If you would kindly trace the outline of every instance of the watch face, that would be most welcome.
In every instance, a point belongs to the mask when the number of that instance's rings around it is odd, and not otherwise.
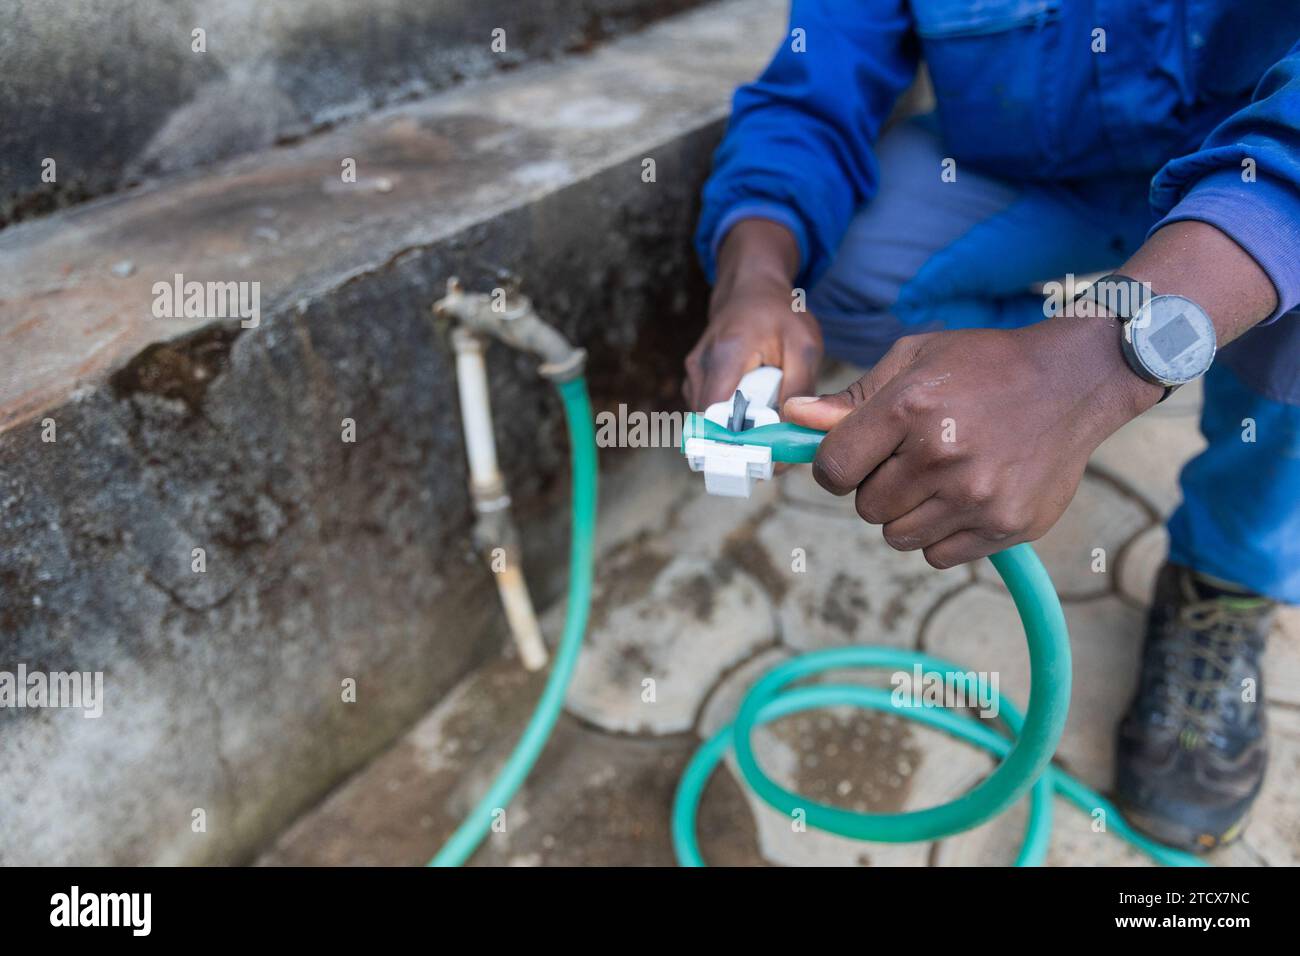
[[[1204,374],[1209,368],[1216,351],[1216,337],[1214,328],[1207,314],[1191,300],[1176,295],[1161,295],[1155,297],[1140,309],[1128,326],[1132,353],[1142,367],[1154,379],[1166,385],[1185,384]]]

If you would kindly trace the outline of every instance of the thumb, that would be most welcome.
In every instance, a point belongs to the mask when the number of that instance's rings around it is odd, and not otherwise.
[[[920,346],[921,335],[900,340],[867,372],[846,388],[836,393],[814,397],[798,396],[787,399],[782,410],[782,418],[795,424],[822,431],[829,431],[854,410],[870,401],[872,397],[910,363]]]
[[[821,431],[828,431],[851,412],[856,406],[847,390],[834,394],[819,396],[798,396],[788,399],[784,404],[782,411],[782,419],[796,424]]]

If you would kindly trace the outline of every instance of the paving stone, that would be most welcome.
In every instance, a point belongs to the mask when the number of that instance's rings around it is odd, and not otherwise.
[[[858,807],[865,808],[870,797],[897,806],[902,775],[872,772],[891,759],[896,763],[902,745],[897,718],[889,728],[875,715],[858,714],[843,708],[794,716],[756,729],[753,739],[759,762],[778,783],[819,801],[833,802],[842,798],[813,792],[813,788],[829,789],[829,776],[839,776],[834,782],[835,791],[847,783],[851,807],[853,788],[859,789]],[[730,752],[715,777],[727,776],[742,790],[758,829],[758,840],[763,858],[772,863],[791,866],[924,865],[927,851],[924,844],[878,847],[808,828],[796,829],[791,818],[772,808],[748,790]],[[753,658],[727,676],[712,694],[702,714],[699,729],[703,740],[732,720],[746,692],[761,675],[790,656],[785,649],[772,649]],[[915,760],[915,751],[908,750],[901,759]],[[841,738],[848,726],[850,737],[845,747]],[[870,756],[886,756],[872,765]],[[836,748],[828,759],[826,748]]]
[[[1154,866],[1158,865],[1143,853],[1109,832],[1095,830],[1095,818],[1059,796],[1054,803],[1053,835],[1046,861],[1047,866]],[[1027,798],[1001,816],[976,829],[945,840],[937,848],[934,858],[935,865],[978,866],[1008,866],[1013,864],[1021,846],[1028,810]],[[1255,866],[1264,864],[1264,858],[1249,844],[1249,829],[1246,838],[1206,856],[1207,862],[1220,866]]]
[[[1052,839],[1045,862],[1047,866],[1155,866],[1154,862],[1125,842],[1107,833],[1094,830],[1094,818],[1063,799],[1059,798],[1054,801]],[[1013,866],[1022,844],[1028,811],[1028,799],[1021,801],[1004,814],[975,829],[940,842],[934,857],[935,864],[942,866]]]
[[[1113,780],[1114,740],[1119,723],[1135,691],[1139,669],[1145,615],[1113,597],[1065,605],[1066,620],[1070,630],[1074,669],[1071,702],[1071,715],[1058,754],[1066,768],[1091,786],[1105,791]]]
[[[898,812],[897,796],[904,779],[884,767],[872,767],[863,762],[854,763],[850,773],[841,768],[822,771],[806,762],[820,760],[818,753],[801,754],[784,736],[793,731],[763,728],[755,734],[755,747],[762,764],[777,782],[820,802]],[[761,801],[746,788],[742,790],[758,827],[758,844],[763,858],[774,864],[790,866],[853,866],[858,865],[925,866],[929,844],[869,844],[803,826]],[[829,721],[832,730],[822,732],[822,738],[854,737],[871,743],[871,752],[882,750],[892,753],[910,744],[907,728],[885,729],[884,718],[828,712],[820,718]],[[727,774],[743,789],[743,783],[732,762],[728,762]],[[913,746],[903,751],[910,759],[919,761],[919,753]],[[847,800],[837,794],[841,787],[849,791]],[[817,785],[830,791],[816,793]],[[862,799],[853,801],[855,789]],[[883,794],[884,805],[877,804]]]
[[[262,865],[421,865],[434,855],[486,787],[522,732],[544,684],[545,675],[525,672],[518,664],[503,657],[494,659],[459,683],[445,698],[391,747],[334,791],[321,804],[297,820],[257,861]]]
[[[761,651],[723,677],[711,692],[701,711],[696,730],[702,740],[707,740],[723,726],[731,722],[739,708],[746,693],[763,674],[793,656],[788,649],[776,647]]]
[[[916,735],[897,717],[835,709],[813,715],[792,717],[755,733],[755,750],[764,768],[781,785],[819,801],[874,812],[898,812],[904,808],[912,774],[921,774],[922,752]],[[929,844],[877,844],[858,841],[797,825],[794,820],[767,805],[746,789],[745,794],[758,826],[758,841],[762,857],[775,864],[790,866],[924,866],[928,860]],[[727,768],[739,785],[742,781],[731,764]],[[859,753],[849,749],[855,741],[863,743]]]
[[[419,865],[432,857],[478,798],[518,739],[545,680],[500,657],[471,676],[391,748],[296,823],[258,862],[262,865]],[[471,861],[472,865],[670,865],[674,862],[669,831],[672,793],[696,743],[693,737],[638,739],[607,736],[563,715],[527,783],[506,810],[504,832],[490,834]],[[760,866],[754,826],[743,797],[729,776],[721,775],[704,791],[699,822],[702,849],[711,863]]]
[[[1136,501],[1108,482],[1086,473],[1073,500],[1059,521],[1034,547],[1048,571],[1062,599],[1094,598],[1111,590],[1111,579],[1124,546],[1150,523],[1147,511]],[[990,562],[982,561],[975,563],[977,577],[1000,587],[1000,578]],[[1104,572],[1093,571],[1095,548],[1104,548]]]
[[[602,453],[596,543],[598,555],[634,538],[659,534],[668,527],[670,516],[698,493],[697,484],[702,484],[702,478],[691,473],[682,456],[673,449],[645,448],[641,449],[621,449]]]
[[[810,508],[839,515],[854,513],[851,499],[839,498],[830,494],[813,480],[811,468],[807,466],[794,466],[780,476],[776,480],[784,500],[793,505]]]
[[[1300,777],[1300,713],[1286,708],[1270,707],[1269,712],[1270,760],[1263,788],[1252,810],[1250,821],[1242,840],[1270,866],[1300,866],[1300,803],[1296,799],[1296,782]]]
[[[724,672],[777,638],[772,604],[757,580],[724,557],[714,559],[691,555],[673,556],[652,544],[636,542],[601,559],[588,632],[568,696],[567,706],[573,713],[605,729],[616,732],[666,734],[690,730],[710,687]],[[558,633],[558,609],[547,616],[547,633]]]
[[[812,799],[867,812],[899,812],[918,809],[950,800],[972,788],[993,766],[989,757],[937,733],[916,727],[901,717],[850,708],[834,708],[792,716],[754,731],[755,750],[763,766],[779,783]],[[926,865],[930,844],[891,845],[864,843],[809,829],[796,829],[790,819],[745,790],[757,822],[763,855],[768,861],[784,865]],[[701,718],[700,731],[706,738],[732,719],[745,692],[765,672],[789,656],[784,650],[771,650],[755,657],[729,675],[712,695]],[[823,679],[835,683],[880,683],[884,675],[872,677],[860,672],[831,672]],[[733,757],[728,755],[725,771],[744,786]]]
[[[1264,665],[1265,695],[1270,702],[1284,702],[1294,706],[1300,706],[1300,606],[1283,606],[1278,609],[1277,620],[1270,637]]]
[[[930,567],[919,552],[896,552],[885,543],[878,530],[862,522],[851,509],[842,517],[786,507],[773,512],[753,528],[753,538],[762,547],[773,583],[770,589],[778,602],[782,639],[788,646],[802,650],[861,643],[913,646],[919,624],[931,607],[945,594],[970,580],[966,569],[938,571]]]
[[[1168,555],[1169,539],[1167,530],[1162,523],[1150,527],[1134,538],[1120,555],[1118,577],[1120,592],[1123,596],[1145,607],[1149,605],[1153,597],[1156,578]]]
[[[1094,787],[1105,789],[1111,783],[1114,731],[1136,683],[1143,615],[1112,596],[1064,605],[1073,656],[1073,678],[1069,719],[1057,755],[1067,768]],[[1027,704],[1029,684],[1028,655],[1021,626],[1009,595],[981,585],[964,590],[943,603],[927,623],[922,639],[925,650],[971,670],[998,673],[999,690],[1023,711]]]
[[[1022,800],[1000,816],[978,827],[939,841],[934,849],[933,864],[939,866],[1005,867],[1013,864],[1023,837],[1027,808],[1026,802]]]
[[[1099,821],[1090,813],[1086,813],[1067,801],[1059,799],[1055,802],[1053,836],[1047,859],[1048,866],[1158,866],[1155,862],[1131,845],[1108,832],[1094,829]]]
[[[1195,416],[1157,414],[1154,409],[1123,427],[1103,442],[1090,459],[1090,466],[1119,482],[1139,496],[1160,514],[1166,516],[1172,512],[1180,500],[1177,478],[1183,464],[1204,448],[1205,443],[1199,432]]]
[[[672,801],[678,781],[696,746],[693,736],[649,739],[609,736],[569,720],[564,720],[549,743],[533,775],[507,810],[505,831],[490,835],[474,858],[475,865],[569,866],[670,866],[676,863],[670,834]],[[701,852],[714,865],[759,865],[754,826],[742,794],[727,775],[718,775],[702,798],[699,824]]]
[[[760,578],[766,586],[774,583],[767,571],[754,563],[762,558],[747,542],[753,527],[765,520],[780,505],[780,493],[773,481],[756,481],[750,498],[734,498],[708,495],[704,488],[704,476],[690,472],[688,466],[679,458],[680,467],[687,477],[691,488],[669,517],[668,532],[671,537],[671,546],[675,552],[714,557],[726,554]]]
[[[1066,768],[1092,786],[1104,792],[1113,781],[1114,740],[1119,723],[1135,691],[1139,670],[1145,614],[1112,597],[1065,605],[1066,620],[1070,630],[1073,661],[1073,686],[1071,700],[1071,715],[1058,754]]]
[[[1242,838],[1226,846],[1206,854],[1205,860],[1212,865],[1222,867],[1261,866],[1268,865],[1265,859],[1249,842],[1249,825]]]

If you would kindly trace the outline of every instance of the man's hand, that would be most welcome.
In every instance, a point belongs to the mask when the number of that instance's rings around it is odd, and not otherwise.
[[[786,401],[784,419],[828,432],[813,465],[815,478],[835,495],[856,491],[857,511],[867,522],[882,525],[886,541],[898,550],[922,550],[931,565],[945,569],[1041,536],[1056,522],[1073,496],[1091,452],[1112,432],[1156,403],[1164,391],[1130,371],[1119,347],[1120,325],[1113,317],[1059,317],[1023,329],[940,332],[901,339],[868,374],[838,395]],[[1245,250],[1212,224],[1182,220],[1158,230],[1119,271],[1150,286],[1155,294],[1175,293],[1189,296],[1209,312],[1221,347],[1271,315],[1279,300],[1269,277]]]
[[[856,491],[856,509],[866,522],[882,525],[886,541],[897,550],[922,550],[931,566],[945,569],[1041,536],[1056,522],[1073,496],[1092,450],[1112,431],[1158,401],[1163,390],[1138,378],[1125,364],[1119,348],[1119,325],[1109,318],[1055,318],[1024,329],[941,332],[902,338],[871,371],[841,393],[816,399],[793,399],[785,404],[784,419],[828,432],[813,465],[815,480],[837,496]]]
[[[718,279],[710,301],[710,318],[705,332],[686,360],[687,378],[684,389],[690,407],[697,409],[731,398],[743,374],[764,364],[783,369],[781,399],[811,393],[823,352],[821,332],[812,314],[793,310],[792,281],[798,266],[798,248],[793,237],[785,227],[758,219],[739,222],[728,234],[719,253]]]

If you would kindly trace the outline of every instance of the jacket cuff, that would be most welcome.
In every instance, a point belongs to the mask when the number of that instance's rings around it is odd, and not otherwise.
[[[1239,170],[1229,169],[1215,172],[1200,178],[1168,213],[1151,228],[1148,237],[1172,222],[1192,220],[1209,223],[1228,235],[1256,261],[1273,283],[1278,299],[1278,308],[1263,324],[1268,324],[1300,304],[1300,257],[1295,253],[1300,246],[1300,190],[1289,183],[1261,174],[1255,182],[1243,182]]]

